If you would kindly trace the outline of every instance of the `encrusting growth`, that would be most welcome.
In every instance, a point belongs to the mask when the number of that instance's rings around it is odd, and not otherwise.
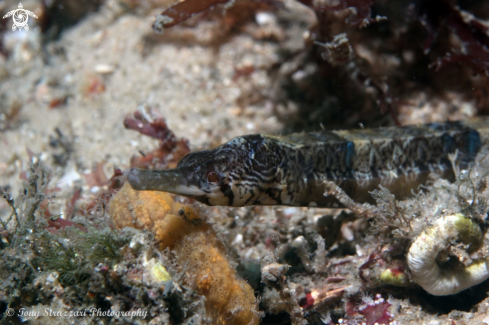
[[[152,231],[159,245],[160,250],[168,249],[174,255],[178,270],[184,275],[185,284],[196,290],[200,294],[206,296],[206,319],[213,324],[258,324],[259,318],[253,290],[245,281],[237,278],[236,272],[229,262],[223,246],[210,226],[200,218],[197,213],[192,207],[174,202],[168,193],[148,191],[135,191],[126,183],[123,188],[110,200],[109,210],[115,227],[119,229],[130,227]]]

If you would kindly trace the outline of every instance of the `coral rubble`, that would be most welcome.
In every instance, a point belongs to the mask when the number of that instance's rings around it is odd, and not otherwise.
[[[207,298],[205,303],[208,323],[216,324],[258,324],[259,318],[252,288],[243,280],[239,279],[226,254],[224,247],[210,226],[200,218],[196,211],[192,207],[174,202],[168,194],[160,192],[144,191],[135,191],[127,184],[111,199],[109,208],[115,227],[121,229],[127,227],[149,230],[153,232],[161,250],[168,249],[174,258],[172,262],[174,267],[183,274],[184,282],[200,294]]]

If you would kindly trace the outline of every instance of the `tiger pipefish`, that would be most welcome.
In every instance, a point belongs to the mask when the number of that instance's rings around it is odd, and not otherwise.
[[[388,189],[399,198],[410,196],[413,188],[426,182],[431,172],[445,178],[454,178],[453,170],[449,155],[455,156],[454,161],[461,170],[472,166],[476,156],[489,138],[489,118],[467,121],[436,123],[426,125],[294,134],[283,136],[262,135],[258,134],[238,137],[214,149],[190,153],[179,162],[177,168],[168,170],[145,170],[133,168],[127,172],[127,179],[135,190],[155,190],[168,192],[193,198],[208,205],[234,206],[261,205],[273,205],[339,207],[344,206],[336,195],[328,195],[328,183],[334,183],[356,202],[367,203],[374,202],[370,192],[381,185]]]

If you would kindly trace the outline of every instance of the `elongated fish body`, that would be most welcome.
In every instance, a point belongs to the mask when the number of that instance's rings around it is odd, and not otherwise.
[[[249,135],[238,137],[214,149],[192,153],[184,157],[174,170],[144,170],[133,168],[127,172],[127,179],[135,190],[160,190],[190,197],[209,205],[236,206],[259,205],[315,206],[324,207],[341,207],[339,201],[331,195],[324,195],[326,188],[325,181],[332,181],[354,200],[361,203],[373,201],[370,192],[381,185],[387,188],[400,199],[412,194],[412,189],[426,182],[431,172],[445,178],[454,178],[450,156],[456,154],[455,164],[462,170],[473,166],[476,156],[489,141],[489,119],[475,120],[400,127],[291,134],[287,136]]]

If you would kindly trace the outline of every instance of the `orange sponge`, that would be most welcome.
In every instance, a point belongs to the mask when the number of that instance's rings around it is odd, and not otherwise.
[[[237,278],[236,272],[229,262],[223,246],[210,226],[200,218],[193,208],[173,201],[168,193],[148,191],[135,191],[126,183],[123,188],[112,198],[109,204],[109,211],[116,228],[130,227],[149,230],[153,232],[161,250],[168,248],[175,256],[178,264],[183,267],[184,279],[187,285],[206,297],[206,320],[213,324],[259,324],[259,318],[253,290],[245,281]]]

